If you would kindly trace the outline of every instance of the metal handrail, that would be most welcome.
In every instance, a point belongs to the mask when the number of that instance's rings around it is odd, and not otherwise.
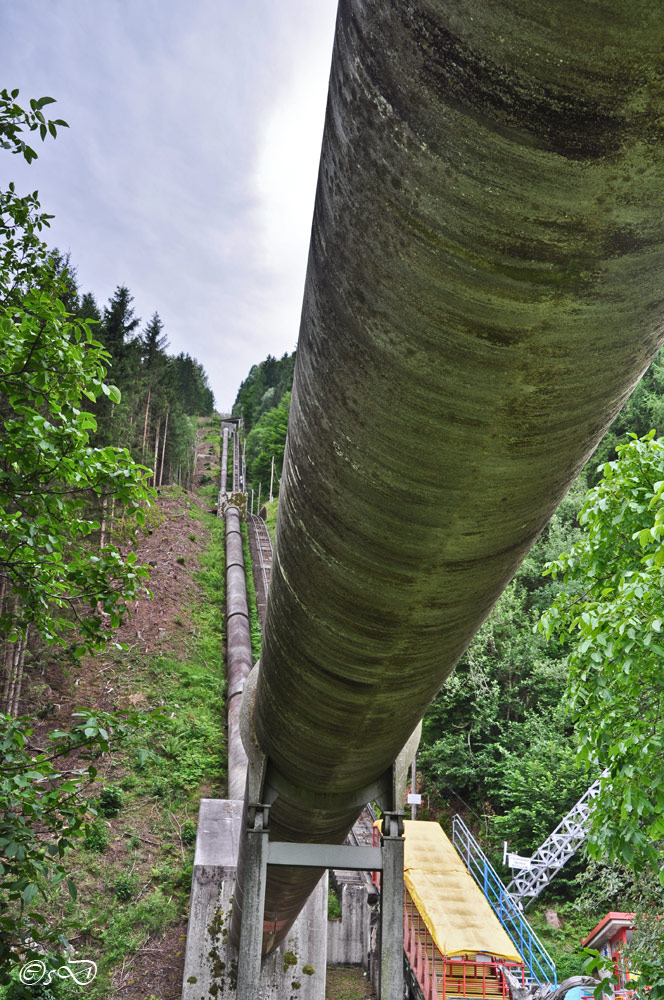
[[[259,515],[249,514],[256,533],[256,538],[262,577],[266,602],[267,598],[269,584],[266,567],[263,555],[261,540],[261,535],[263,531],[271,552],[272,550],[271,541],[264,521]]]
[[[531,978],[540,985],[547,983],[557,987],[557,978],[555,964],[523,914],[517,907],[497,873],[460,816],[455,815],[453,819],[453,843],[470,873],[478,884],[502,925],[527,965]]]
[[[241,488],[239,461],[239,436],[236,430],[233,434],[233,492],[236,493],[240,492]]]

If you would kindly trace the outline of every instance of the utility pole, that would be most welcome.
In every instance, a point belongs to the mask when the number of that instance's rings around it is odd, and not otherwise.
[[[260,512],[260,500],[262,483],[260,481],[259,484],[258,492],[257,505],[257,514],[261,513]]]
[[[416,820],[417,816],[417,806],[421,804],[421,796],[417,792],[417,780],[416,759],[416,755],[415,755],[412,762],[411,769],[411,792],[408,796],[408,801],[411,807],[411,820]]]
[[[273,499],[273,489],[274,469],[275,459],[273,454],[272,459],[271,468],[270,491],[269,497],[270,503]]]
[[[253,516],[254,500],[254,490],[252,487],[251,494],[251,506],[250,511]]]

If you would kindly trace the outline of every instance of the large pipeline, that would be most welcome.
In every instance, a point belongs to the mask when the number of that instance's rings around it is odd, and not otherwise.
[[[228,454],[228,447],[229,431],[227,427],[224,426],[222,436],[222,444],[221,465],[220,484],[219,503],[221,504],[223,496],[227,493],[227,476]]]
[[[239,722],[241,699],[245,681],[252,668],[252,657],[250,623],[246,592],[246,583],[241,528],[241,513],[235,503],[228,503],[226,493],[229,429],[224,427],[223,435],[220,488],[218,513],[224,517],[225,526],[226,582],[226,654],[227,700],[228,786],[229,799],[240,799],[244,796],[247,767],[247,757],[242,741]],[[232,435],[233,455],[237,455],[237,430]],[[236,493],[234,460],[234,474],[233,489]]]
[[[340,0],[279,510],[276,544],[254,713],[255,737],[268,759],[267,784],[279,793],[269,812],[271,839],[341,842],[359,811],[363,791],[387,769],[662,342],[664,255],[664,96],[661,55],[664,44],[664,4],[637,2],[554,0]],[[263,935],[266,952],[283,938],[319,874],[294,868],[269,870]],[[242,860],[233,913],[233,937],[238,938],[242,900]]]
[[[246,593],[246,581],[242,542],[240,512],[236,506],[227,506],[225,513],[226,569],[227,683],[228,793],[230,799],[240,799],[244,796],[247,765],[247,758],[242,741],[239,724],[241,697],[245,681],[253,666],[252,659],[250,624]]]

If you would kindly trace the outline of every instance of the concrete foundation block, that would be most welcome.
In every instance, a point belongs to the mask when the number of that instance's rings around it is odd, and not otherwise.
[[[346,877],[352,874],[345,872],[334,872],[332,876],[341,906],[341,918],[337,920],[329,920],[327,926],[327,956],[329,965],[356,965],[366,969],[368,965],[369,933],[371,910],[367,902],[367,886],[363,879]]]
[[[237,952],[230,941],[229,931],[235,880],[235,869],[241,829],[242,800],[203,800],[200,807],[183,982],[182,1000],[236,1000]],[[263,961],[260,982],[256,987],[255,1000],[325,1000],[325,977],[327,958],[327,872],[321,879],[287,937],[277,951]]]

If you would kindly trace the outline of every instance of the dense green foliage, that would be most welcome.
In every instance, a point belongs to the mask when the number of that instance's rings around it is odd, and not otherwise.
[[[86,400],[94,405],[98,399],[120,400],[119,390],[105,381],[109,356],[93,335],[88,323],[69,315],[61,298],[69,291],[57,258],[50,253],[39,235],[50,217],[41,212],[36,193],[21,199],[11,184],[0,196],[0,239],[3,247],[0,274],[0,337],[4,346],[0,359],[0,416],[3,432],[0,438],[0,630],[6,645],[24,643],[31,625],[45,643],[63,643],[66,632],[75,630],[74,648],[78,651],[105,644],[107,637],[102,628],[102,612],[109,616],[111,627],[120,623],[127,601],[138,597],[147,574],[131,552],[124,555],[112,544],[89,546],[84,540],[100,528],[96,515],[100,505],[111,499],[121,507],[127,522],[143,522],[143,506],[149,496],[142,471],[124,448],[93,447],[90,439],[98,428],[94,415],[81,407]],[[0,102],[0,123],[10,118],[15,128],[5,127],[5,144],[15,145],[30,160],[37,154],[21,146],[17,131],[26,116],[4,90]]]
[[[144,473],[124,448],[94,447],[90,440],[97,428],[95,417],[81,406],[105,397],[119,403],[119,390],[105,381],[109,357],[84,320],[71,316],[64,302],[69,290],[57,256],[50,253],[40,235],[51,218],[41,211],[36,192],[21,198],[11,184],[0,196],[0,337],[3,347],[0,359],[0,645],[2,668],[0,751],[2,762],[0,789],[0,875],[4,889],[0,905],[0,982],[6,976],[9,960],[39,944],[52,947],[59,935],[39,915],[27,910],[37,894],[66,877],[61,859],[72,837],[80,833],[89,809],[80,788],[95,778],[92,766],[61,772],[59,761],[75,753],[85,762],[109,747],[111,724],[124,733],[124,726],[87,712],[70,733],[52,732],[48,749],[36,752],[30,744],[31,728],[12,718],[18,708],[27,643],[66,646],[76,654],[105,647],[127,610],[127,602],[145,592],[146,569],[137,565],[135,554],[105,543],[90,545],[90,536],[101,528],[95,514],[109,499],[120,507],[128,524],[142,523],[149,493],[144,484]],[[30,113],[15,103],[19,91],[0,92],[0,142],[30,162],[37,154],[19,137],[25,129],[55,136],[59,123],[46,122],[41,109],[53,99],[32,100]]]
[[[654,428],[658,436],[664,434],[664,352],[660,352],[656,357],[631,396],[612,424],[596,451],[586,471],[589,486],[598,480],[605,463],[615,458],[617,445],[624,442],[627,434],[634,434],[638,437],[643,437]]]
[[[95,762],[114,743],[122,742],[145,721],[134,715],[119,716],[100,713],[78,712],[79,721],[67,732],[58,730],[49,734],[47,749],[37,751],[32,741],[33,731],[25,722],[0,713],[0,878],[3,882],[0,903],[0,983],[8,982],[11,966],[38,956],[55,968],[60,960],[52,953],[41,953],[61,944],[61,928],[51,927],[33,903],[40,894],[43,900],[64,880],[72,898],[76,899],[76,884],[63,860],[66,852],[77,838],[81,838],[93,829],[91,818],[94,807],[84,793],[97,777]],[[76,770],[69,765],[73,754],[80,763]]]
[[[263,500],[268,500],[272,473],[272,463],[274,458],[273,494],[277,495],[282,472],[295,359],[295,353],[285,354],[279,360],[271,356],[261,363],[252,367],[246,380],[241,384],[233,409],[233,415],[242,417],[246,439],[247,480],[249,491],[253,489],[257,497],[259,489]]]
[[[262,500],[268,500],[271,480],[273,484],[273,495],[277,495],[282,472],[290,403],[290,391],[283,395],[278,406],[268,410],[261,418],[248,436],[246,442],[246,456],[248,485],[257,492],[260,483]],[[274,472],[272,472],[272,462],[274,458]]]
[[[125,519],[143,519],[141,505],[149,496],[142,483],[143,476],[126,449],[91,446],[90,437],[97,427],[93,414],[81,409],[83,396],[93,401],[102,394],[119,401],[118,389],[103,382],[107,355],[85,324],[67,319],[48,265],[43,260],[35,265],[33,276],[39,287],[27,288],[20,305],[12,301],[17,290],[0,302],[0,334],[4,348],[0,362],[0,407],[4,431],[0,443],[0,571],[3,587],[0,626],[6,636],[24,635],[31,623],[46,642],[63,641],[63,634],[76,628],[81,649],[103,640],[99,610],[110,616],[111,624],[118,624],[128,601],[136,598],[147,573],[136,565],[132,552],[123,557],[113,544],[95,550],[80,541],[99,529],[97,503],[111,497],[122,506]]]
[[[101,313],[91,293],[79,296],[74,269],[65,262],[64,269],[69,287],[70,309],[77,315],[83,315],[97,322],[96,333],[108,351],[111,374],[121,393],[119,406],[112,399],[100,400],[95,409],[98,424],[97,441],[122,442],[136,459],[147,465],[152,472],[151,483],[156,486],[174,482],[184,485],[191,485],[195,452],[193,415],[206,415],[212,413],[214,402],[205,371],[196,360],[183,353],[173,357],[167,354],[167,340],[159,314],[155,312],[143,330],[133,310],[131,292],[124,286],[118,286]]]
[[[594,773],[603,768],[608,771],[593,816],[591,849],[599,856],[624,861],[638,869],[649,862],[659,870],[662,863],[661,841],[664,836],[664,645],[660,634],[664,627],[662,600],[664,575],[664,442],[655,438],[653,433],[618,446],[618,460],[605,464],[601,481],[589,492],[578,516],[583,532],[575,545],[548,566],[549,572],[576,586],[560,593],[542,620],[547,633],[562,636],[570,646],[567,658],[569,701],[575,719],[581,759]]]
[[[252,367],[247,377],[240,385],[233,408],[233,415],[242,417],[246,434],[250,433],[265,412],[278,406],[284,394],[291,391],[295,364],[295,353],[284,354],[280,360],[270,355],[262,362]]]

